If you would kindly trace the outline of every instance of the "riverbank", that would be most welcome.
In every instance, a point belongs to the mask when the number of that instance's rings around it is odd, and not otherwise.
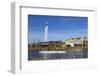
[[[27,48],[29,49],[30,52],[30,50],[34,51],[38,50],[36,51],[62,51],[66,50],[73,51],[88,51],[88,47],[86,46],[81,47],[83,46],[76,46],[74,47],[43,47],[45,48],[40,47],[36,48],[38,47]]]

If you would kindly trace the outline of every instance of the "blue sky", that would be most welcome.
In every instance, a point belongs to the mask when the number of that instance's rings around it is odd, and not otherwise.
[[[49,41],[54,40],[52,41],[57,40],[61,40],[63,41],[69,38],[74,37],[82,37],[86,36],[87,38],[88,32],[88,17],[84,17],[68,16],[53,16],[37,15],[28,15],[28,39],[29,43],[35,41],[44,41],[44,28],[46,24],[47,21],[48,23],[48,40],[51,40]]]

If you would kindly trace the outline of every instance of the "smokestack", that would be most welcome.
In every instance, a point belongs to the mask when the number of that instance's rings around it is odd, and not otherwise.
[[[49,41],[48,40],[48,22],[46,22],[45,29],[45,42]]]

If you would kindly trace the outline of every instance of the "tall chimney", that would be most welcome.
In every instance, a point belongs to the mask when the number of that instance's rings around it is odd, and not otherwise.
[[[48,22],[46,22],[45,29],[45,37],[44,35],[45,39],[45,42],[49,41],[48,40]]]

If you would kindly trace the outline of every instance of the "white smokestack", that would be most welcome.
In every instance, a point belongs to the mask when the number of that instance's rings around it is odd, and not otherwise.
[[[48,22],[46,22],[45,29],[45,42],[48,41]]]

